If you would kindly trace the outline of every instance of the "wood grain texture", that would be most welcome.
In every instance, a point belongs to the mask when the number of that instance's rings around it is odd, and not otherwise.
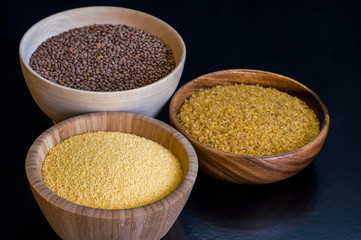
[[[63,239],[160,239],[168,232],[183,208],[188,198],[196,179],[198,168],[197,156],[192,146],[186,138],[173,128],[158,120],[142,115],[132,113],[110,112],[97,112],[83,115],[66,120],[50,128],[37,138],[29,150],[25,163],[26,173],[31,189],[41,210],[56,233]],[[172,151],[181,162],[184,177],[179,187],[169,195],[154,203],[141,207],[123,210],[109,210],[90,208],[73,203],[62,198],[51,191],[44,183],[42,179],[42,166],[44,159],[51,148],[65,139],[69,137],[91,131],[118,131],[130,133],[156,141]]]
[[[226,181],[243,184],[266,184],[282,180],[292,176],[300,171],[308,165],[317,156],[321,149],[328,133],[330,119],[326,107],[320,98],[312,91],[302,84],[290,78],[277,74],[263,71],[242,69],[235,69],[231,70],[219,71],[201,76],[189,82],[180,88],[174,95],[171,100],[169,111],[170,123],[191,141],[197,153],[199,161],[200,169],[212,176]],[[297,97],[306,102],[308,106],[314,110],[320,121],[320,132],[318,136],[308,144],[297,150],[284,154],[269,156],[244,156],[227,153],[213,149],[195,140],[186,132],[178,121],[176,116],[185,99],[189,98],[195,91],[217,85],[229,85],[234,83],[257,84],[267,87],[272,87],[285,92]]]
[[[85,7],[66,11],[48,17],[33,25],[24,35],[20,43],[19,50],[20,65],[27,85],[33,98],[42,111],[50,118],[56,122],[59,122],[73,116],[96,111],[128,111],[150,116],[156,116],[175,91],[182,73],[184,65],[186,52],[185,45],[181,37],[171,26],[159,19],[148,14],[130,9],[114,7]],[[76,27],[80,27],[93,24],[125,24],[129,26],[137,27],[149,32],[163,41],[168,47],[172,49],[176,64],[176,68],[168,75],[162,79],[154,83],[144,87],[126,91],[110,92],[94,92],[78,90],[66,87],[50,82],[33,71],[29,65],[29,60],[32,54],[41,43],[50,37],[71,29]]]

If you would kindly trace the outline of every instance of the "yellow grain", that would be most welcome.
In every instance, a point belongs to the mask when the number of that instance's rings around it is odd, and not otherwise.
[[[104,209],[127,209],[146,205],[161,199],[168,195],[178,187],[182,179],[182,172],[180,163],[170,150],[155,142],[132,134],[117,132],[108,132],[98,131],[71,137],[54,146],[45,159],[43,166],[43,179],[46,185],[55,193],[68,200],[85,206]]]
[[[308,107],[306,103],[297,98],[286,93],[273,88],[267,88],[257,85],[236,84],[225,86],[218,86],[208,89],[203,89],[195,93],[184,102],[177,116],[179,121],[190,135],[197,140],[215,149],[234,154],[254,156],[262,156],[279,154],[289,152],[297,149],[308,143],[318,135],[319,131],[319,122],[313,110]]]

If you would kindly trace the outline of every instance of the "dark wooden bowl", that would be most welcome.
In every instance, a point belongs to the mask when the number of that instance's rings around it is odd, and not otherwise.
[[[186,138],[172,127],[156,119],[139,114],[120,112],[97,112],[74,117],[59,123],[50,128],[38,137],[29,150],[25,163],[26,173],[30,187],[41,210],[56,233],[63,239],[161,239],[169,230],[181,212],[187,200],[195,182],[198,170],[198,163],[196,154],[192,146]],[[117,131],[136,134],[159,143],[173,152],[181,162],[184,177],[179,187],[163,199],[147,205],[135,208],[114,210],[92,208],[76,204],[60,197],[49,189],[42,180],[42,165],[45,158],[52,147],[69,137],[92,131]]]
[[[269,72],[256,70],[235,69],[231,70],[219,71],[201,76],[189,82],[183,86],[175,93],[170,102],[169,115],[171,125],[180,131],[193,144],[198,156],[200,170],[212,176],[226,181],[243,184],[266,184],[282,180],[292,176],[297,173],[310,164],[320,151],[326,138],[328,132],[330,119],[326,107],[320,98],[311,90],[302,84],[290,78],[277,74]],[[193,138],[186,132],[178,121],[176,117],[180,108],[186,99],[199,89],[209,88],[218,85],[229,85],[235,83],[254,84],[258,84],[265,87],[272,87],[297,97],[306,102],[307,105],[314,110],[320,122],[320,132],[316,138],[304,146],[294,151],[288,153],[268,156],[248,156],[232,154],[213,149],[201,143]]]

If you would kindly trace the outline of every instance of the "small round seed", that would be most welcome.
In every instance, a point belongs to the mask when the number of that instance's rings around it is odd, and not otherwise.
[[[119,91],[132,89],[144,86],[155,82],[169,74],[175,67],[175,62],[172,52],[161,40],[149,33],[141,29],[124,25],[96,24],[79,28],[75,28],[52,37],[48,39],[40,45],[32,55],[29,62],[30,67],[44,78],[63,86],[90,91]]]

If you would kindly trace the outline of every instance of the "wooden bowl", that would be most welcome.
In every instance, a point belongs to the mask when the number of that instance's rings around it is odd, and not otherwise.
[[[179,89],[171,99],[169,111],[170,123],[184,135],[188,138],[193,145],[198,155],[200,170],[222,180],[236,183],[247,184],[263,184],[270,183],[282,180],[292,176],[300,171],[308,165],[317,155],[321,149],[326,138],[330,121],[328,112],[325,105],[315,93],[300,83],[290,78],[277,74],[263,71],[239,69],[214,72],[201,76],[189,82]],[[218,85],[229,85],[234,83],[257,84],[267,87],[272,87],[297,97],[306,102],[308,106],[314,110],[320,122],[320,132],[316,138],[306,145],[294,151],[288,153],[268,156],[246,156],[227,153],[213,149],[199,142],[191,137],[183,128],[176,118],[180,108],[186,99],[199,89],[209,88]]]
[[[56,233],[63,239],[160,239],[168,232],[183,208],[195,182],[198,169],[198,163],[196,154],[192,146],[186,138],[173,128],[163,122],[147,116],[122,112],[100,112],[87,114],[71,118],[53,126],[38,137],[30,148],[25,162],[26,173],[31,189],[44,215]],[[79,205],[64,199],[52,192],[42,180],[42,165],[45,157],[53,146],[74,135],[79,135],[88,131],[118,131],[135,134],[157,142],[169,149],[177,156],[181,163],[184,177],[179,187],[169,195],[158,201],[138,208],[119,210],[109,210],[92,208]]]
[[[43,19],[31,27],[24,35],[20,43],[19,50],[19,55],[22,71],[27,85],[34,100],[44,113],[55,122],[59,122],[70,117],[86,113],[100,111],[125,111],[137,113],[153,117],[157,115],[165,104],[170,98],[176,89],[183,70],[186,52],[185,45],[180,35],[169,25],[156,17],[134,10],[124,8],[112,7],[85,7],[61,12]],[[29,60],[32,54],[41,43],[50,37],[74,28],[93,24],[124,24],[130,26],[137,27],[149,32],[160,39],[172,50],[176,65],[175,69],[165,77],[154,83],[143,87],[125,91],[109,92],[95,92],[78,90],[50,82],[32,70],[29,64]]]

